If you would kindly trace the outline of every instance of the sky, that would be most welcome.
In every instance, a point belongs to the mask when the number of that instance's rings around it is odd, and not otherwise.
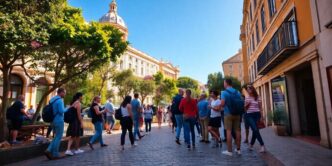
[[[180,76],[188,76],[206,84],[208,74],[216,72],[222,71],[221,63],[236,53],[241,47],[241,43],[239,39],[240,31],[240,25],[242,21],[242,10],[243,0],[117,0],[118,8],[118,13],[124,20],[128,28],[129,34],[128,39],[131,45],[137,49],[146,53],[158,59],[162,59],[180,67]],[[101,16],[108,12],[111,0],[68,0],[71,6],[82,8],[84,18],[88,21],[98,21]]]

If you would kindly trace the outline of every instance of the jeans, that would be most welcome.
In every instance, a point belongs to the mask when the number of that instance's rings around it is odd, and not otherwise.
[[[129,136],[132,146],[134,143],[134,138],[132,129],[133,127],[133,122],[131,118],[129,117],[123,117],[120,122],[122,130],[121,139],[121,145],[124,145],[125,143],[125,138],[127,131],[129,132]]]
[[[145,119],[145,124],[146,132],[151,132],[151,127],[152,119]]]
[[[107,116],[107,121],[110,126],[110,130],[112,130],[115,123],[114,117],[112,116]]]
[[[61,141],[62,135],[63,137],[64,127],[64,122],[53,122],[52,125],[53,131],[55,132],[55,136],[52,141],[49,145],[47,149],[47,151],[51,153],[53,157],[59,157],[59,148]]]
[[[181,114],[176,114],[175,117],[177,126],[176,129],[176,139],[179,139],[181,132],[181,130],[183,126],[183,115]]]
[[[254,145],[254,144],[256,140],[257,139],[262,147],[264,144],[264,143],[258,128],[257,127],[257,123],[260,119],[261,116],[259,112],[254,112],[256,113],[248,113],[244,116],[247,116],[245,117],[249,125],[253,132],[252,137],[250,144],[253,145]]]
[[[139,120],[139,118],[136,119],[135,118],[133,122],[134,124],[134,136],[135,140],[137,137],[136,137],[137,135],[139,139],[141,136],[139,129],[139,123],[140,125]]]
[[[91,137],[90,142],[92,145],[98,138],[100,142],[100,145],[103,145],[104,144],[102,136],[103,125],[102,122],[101,122],[98,121],[94,123],[95,130],[95,134]]]
[[[195,144],[195,128],[196,118],[186,118],[188,119],[184,119],[183,128],[184,126],[184,130],[185,144],[186,142],[189,146],[191,142],[190,139],[190,134],[192,139],[192,144]]]
[[[202,117],[201,119],[200,117],[201,129],[202,140],[207,141],[209,140],[209,133],[208,128],[209,118],[207,117]]]
[[[197,130],[198,134],[201,135],[201,126],[198,120],[196,119],[195,125]]]

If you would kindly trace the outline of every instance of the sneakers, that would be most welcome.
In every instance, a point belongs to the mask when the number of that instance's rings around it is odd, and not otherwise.
[[[68,150],[65,152],[65,155],[69,156],[73,156],[74,154],[72,151]]]
[[[191,148],[190,144],[188,144],[187,147],[188,150],[192,149]]]
[[[45,151],[44,154],[49,160],[52,160],[53,158],[52,154],[48,151]]]
[[[105,144],[102,144],[101,147],[107,147],[109,145]]]
[[[259,152],[261,153],[265,153],[266,152],[265,147],[266,146],[262,146]]]
[[[227,151],[223,151],[222,154],[229,156],[232,156],[233,154],[233,153],[226,150]]]
[[[132,147],[138,146],[139,145],[135,142],[136,143],[132,144]]]
[[[90,143],[88,143],[88,147],[89,146],[91,150],[94,150],[93,145]]]
[[[75,151],[74,150],[74,154],[79,154],[84,153],[84,150],[79,149]]]
[[[249,145],[248,149],[250,150],[248,151],[253,151],[254,150],[253,145]]]
[[[181,145],[180,141],[178,140],[180,139],[176,139],[176,143],[179,145]]]
[[[236,148],[235,152],[237,155],[241,155],[241,150],[239,149],[238,151]]]

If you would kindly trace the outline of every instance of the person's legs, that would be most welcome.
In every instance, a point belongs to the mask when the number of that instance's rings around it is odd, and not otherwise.
[[[17,141],[16,138],[17,140],[18,130],[13,130],[11,131],[12,133],[12,142],[16,142]]]
[[[137,139],[137,135],[138,137],[139,138],[140,138],[139,131],[139,120],[138,119],[134,119],[133,124],[134,122],[134,134],[133,134],[135,139]]]
[[[56,123],[52,126],[54,126],[55,136],[48,148],[47,151],[49,151],[52,155],[54,157],[59,157],[59,148],[61,141],[61,139],[63,135],[64,127],[64,123],[62,122],[58,123]]]
[[[190,123],[188,119],[187,119],[183,121],[184,134],[185,142],[186,144],[190,145]]]
[[[76,137],[75,140],[75,148],[76,150],[80,149],[80,137]]]
[[[201,127],[205,129],[203,130],[205,130],[203,134],[204,136],[203,137],[205,141],[209,141],[209,135],[208,128],[209,118],[205,118],[204,117],[203,122],[204,127]]]
[[[181,130],[183,126],[183,116],[181,115],[175,115],[177,127],[176,130],[176,138],[178,141],[181,133]]]
[[[146,134],[149,130],[148,129],[148,119],[145,119],[145,128]]]
[[[111,123],[110,130],[112,130],[115,124],[115,120],[113,116],[111,116]]]
[[[195,125],[198,124],[196,119],[192,118],[193,119],[189,119],[190,131],[192,141],[192,145],[195,146]]]
[[[205,129],[204,119],[199,119],[199,121],[201,125],[201,133],[202,139],[200,140],[205,141],[206,141],[205,137],[206,127]]]
[[[253,113],[253,118],[254,122],[253,126],[255,130],[256,131],[253,130],[254,133],[255,131],[255,137],[256,137],[262,147],[263,145],[264,147],[264,143],[258,128],[257,125],[258,120],[259,122],[260,117],[260,113]]]
[[[239,115],[235,116],[233,116],[234,120],[233,123],[234,127],[233,125],[233,132],[234,130],[236,134],[236,138],[235,141],[236,139],[237,150],[240,150],[241,142],[241,116]]]
[[[258,130],[255,123],[256,123],[254,118],[252,114],[253,113],[251,113],[247,115],[247,121],[253,133],[252,132],[252,136],[251,140],[250,145],[253,146],[257,137],[257,130]]]
[[[244,114],[243,121],[244,119],[245,131],[245,139],[244,143],[248,143],[249,133],[249,127],[250,129],[247,119],[247,114]]]
[[[123,120],[122,118],[121,123],[121,127],[122,131],[121,136],[121,145],[123,146],[125,143],[125,138],[127,130],[128,130],[127,127],[126,123],[127,123],[124,118]]]
[[[52,132],[53,127],[50,125],[47,130],[46,138],[47,137],[48,138],[49,137],[51,132]]]
[[[198,133],[199,134],[201,134],[201,127],[199,122],[195,119],[194,123],[194,127],[195,125]]]
[[[149,119],[148,122],[148,131],[151,132],[151,129],[152,119]]]
[[[74,138],[72,137],[70,137],[68,141],[67,147],[67,151],[70,151],[71,149],[71,147],[74,141]]]
[[[226,130],[226,134],[227,150],[228,152],[232,152],[232,136],[233,122],[232,115],[226,115],[228,116],[224,116],[224,125]]]
[[[95,122],[94,125],[95,129],[95,133],[91,139],[90,138],[90,143],[92,144],[98,139],[100,140],[100,144],[103,144],[102,135],[102,123],[100,122]]]
[[[133,133],[133,123],[131,119],[129,119],[127,128],[129,133],[129,138],[131,142],[132,145],[134,145],[134,141],[135,141]]]

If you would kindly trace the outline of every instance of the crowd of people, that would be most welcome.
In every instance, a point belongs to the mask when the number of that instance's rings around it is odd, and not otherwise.
[[[242,94],[237,90],[232,87],[232,80],[227,78],[224,82],[224,86],[225,90],[220,93],[214,90],[210,91],[210,97],[208,98],[206,94],[201,94],[199,98],[195,99],[191,97],[191,90],[185,90],[180,89],[178,94],[173,99],[170,109],[172,115],[171,119],[176,132],[175,137],[175,142],[181,146],[180,138],[182,127],[183,129],[184,142],[188,149],[194,148],[196,147],[195,132],[195,126],[200,126],[196,128],[201,138],[200,142],[205,143],[210,143],[210,136],[214,143],[212,147],[222,147],[222,142],[227,142],[227,149],[221,153],[232,157],[233,153],[233,137],[236,145],[234,152],[239,155],[241,154],[241,127],[242,119],[245,124],[246,134],[244,143],[248,143],[249,145],[249,150],[253,150],[253,146],[257,138],[261,146],[260,152],[265,152],[265,148],[263,140],[260,134],[258,124],[263,123],[262,114],[262,103],[260,98],[254,87],[250,85],[245,87],[246,95]],[[250,142],[248,142],[249,132],[250,127],[252,131],[252,138]],[[222,125],[224,129],[224,138],[223,140],[220,131]]]
[[[209,97],[205,94],[201,94],[198,99],[193,98],[190,90],[179,89],[179,93],[174,97],[171,105],[164,111],[162,107],[154,108],[150,105],[143,105],[139,99],[139,94],[134,94],[134,99],[130,96],[126,96],[118,109],[114,108],[110,98],[102,107],[100,96],[95,96],[90,106],[88,114],[91,118],[96,133],[89,139],[88,146],[94,151],[94,142],[99,141],[101,147],[109,146],[104,143],[102,135],[104,127],[106,128],[106,133],[111,134],[115,123],[114,115],[117,114],[120,121],[121,129],[121,147],[124,151],[125,139],[128,132],[130,142],[132,146],[137,146],[136,142],[143,138],[145,135],[141,133],[143,124],[145,124],[145,134],[151,133],[151,124],[155,114],[160,129],[162,122],[166,121],[167,116],[174,134],[175,131],[175,142],[181,146],[180,135],[183,127],[183,140],[188,149],[196,148],[196,137],[195,126],[201,138],[200,142],[208,144],[212,139],[213,143],[213,147],[222,147],[223,142],[227,142],[227,149],[221,153],[229,156],[233,156],[232,139],[236,145],[235,153],[241,155],[241,126],[242,118],[245,125],[246,131],[246,135],[244,143],[249,143],[249,149],[252,150],[256,140],[257,139],[261,146],[260,152],[265,152],[265,148],[264,143],[259,131],[257,124],[262,121],[262,111],[261,100],[253,86],[249,85],[245,88],[248,95],[244,96],[238,91],[232,87],[232,80],[226,79],[224,83],[225,90],[220,93],[217,91],[210,91]],[[69,139],[65,155],[71,156],[76,154],[85,153],[80,148],[80,138],[83,134],[82,100],[83,94],[79,92],[75,94],[69,106],[65,108],[63,99],[66,94],[65,88],[58,88],[57,95],[50,99],[49,105],[52,110],[53,117],[51,123],[48,133],[53,130],[54,136],[45,153],[46,157],[51,160],[64,157],[59,154],[59,148],[64,131],[65,117],[70,112],[72,117],[67,128],[66,135]],[[30,119],[35,112],[31,108],[25,112],[24,100],[24,96],[19,96],[17,101],[8,109],[7,116],[11,123],[11,132],[12,144],[18,144],[17,135],[22,125],[23,117]],[[248,142],[249,128],[252,128],[252,137],[250,143]],[[224,129],[224,139],[220,131],[221,125]],[[74,151],[72,151],[72,145],[74,145]]]

